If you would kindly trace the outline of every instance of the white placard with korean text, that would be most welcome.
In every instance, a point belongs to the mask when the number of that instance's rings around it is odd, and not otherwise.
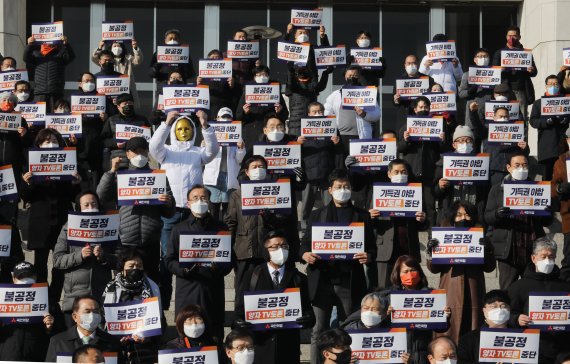
[[[83,247],[87,244],[94,245],[102,244],[107,245],[118,241],[118,234],[120,221],[120,217],[118,211],[102,212],[69,212],[67,226],[67,240],[69,246],[78,246]]]
[[[287,178],[281,178],[277,180],[265,182],[261,181],[241,181],[242,215],[256,215],[265,210],[269,210],[273,212],[283,213],[287,214],[291,213],[292,202],[291,201],[291,181]]]
[[[121,170],[117,172],[117,193],[119,206],[128,205],[147,205],[164,204],[159,199],[160,195],[166,194],[166,172],[163,170]]]
[[[363,222],[355,222],[347,224],[331,223],[314,223],[311,228],[311,252],[319,256],[325,260],[353,260],[354,253],[355,254],[364,252],[365,246],[365,227]]]
[[[548,181],[503,181],[503,207],[509,207],[514,215],[525,215],[550,216],[552,212],[548,209],[551,205],[551,183]]]
[[[48,288],[48,283],[36,283],[32,284],[0,284],[0,322],[5,325],[17,324],[42,323],[45,315],[49,313]]]
[[[248,291],[244,292],[244,301],[245,321],[253,324],[253,330],[264,330],[283,329],[300,328],[301,326],[295,320],[303,315],[301,301],[300,288],[287,288],[283,289],[264,291]]]
[[[506,363],[529,364],[534,364],[538,363],[539,353],[539,348],[540,330],[536,329],[503,329],[482,327],[480,334],[479,356],[478,363]]]
[[[415,217],[416,212],[422,211],[422,203],[423,199],[421,183],[374,183],[373,188],[373,195],[372,208],[380,211],[381,216],[394,217]]]
[[[76,148],[72,147],[66,147],[64,148],[30,148],[28,152],[29,167],[29,171],[32,172],[32,178],[34,181],[55,180],[73,180],[73,175],[77,170],[77,163]]]
[[[104,304],[104,308],[107,332],[112,335],[117,335],[121,336],[134,335],[145,337],[158,336],[162,334],[161,323],[161,313],[158,297],[152,297],[142,300],[125,302],[110,304]]]
[[[447,299],[446,290],[412,290],[410,291],[392,291],[390,295],[390,302],[393,309],[391,316],[392,327],[405,327],[409,329],[424,330],[447,329],[447,317],[444,310],[447,305]]]
[[[179,264],[183,267],[189,267],[196,263],[231,263],[231,233],[227,231],[208,232],[206,231],[198,233],[181,231],[179,239]]]

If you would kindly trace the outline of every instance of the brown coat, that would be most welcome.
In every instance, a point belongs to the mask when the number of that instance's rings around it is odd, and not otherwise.
[[[439,288],[447,290],[447,305],[451,310],[451,316],[449,322],[449,328],[447,332],[435,334],[439,336],[445,335],[450,336],[457,344],[459,337],[470,331],[480,328],[482,321],[483,298],[486,292],[484,272],[488,273],[495,270],[496,262],[493,252],[485,249],[485,257],[483,265],[432,265],[431,260],[427,260],[427,267],[433,274],[440,273],[440,279]],[[470,317],[464,317],[464,313],[467,314],[471,313]]]
[[[566,158],[570,157],[570,153],[566,152],[558,157],[558,159],[554,165],[552,181],[552,197],[559,197],[557,192],[557,188],[558,184],[564,182],[568,182],[567,175],[566,162]],[[560,199],[560,211],[562,222],[562,233],[570,233],[570,199]]]

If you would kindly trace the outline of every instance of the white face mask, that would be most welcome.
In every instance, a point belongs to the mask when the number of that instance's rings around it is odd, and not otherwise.
[[[369,47],[370,45],[370,40],[368,39],[358,39],[357,42],[358,46],[361,47]]]
[[[417,67],[414,63],[414,65],[409,65],[405,66],[406,71],[408,75],[415,75],[417,71]]]
[[[174,40],[170,40],[165,43],[168,45],[178,45],[178,41]]]
[[[498,325],[499,325],[503,324],[509,320],[510,316],[510,312],[508,309],[502,308],[497,308],[487,311],[487,320],[489,320]]]
[[[85,212],[90,213],[95,212],[99,212],[99,209],[95,208],[86,208],[88,209],[84,209],[80,212]]]
[[[249,350],[247,348],[243,350],[235,353],[234,360],[236,364],[252,364],[254,360],[254,357],[255,353],[253,349]]]
[[[470,153],[473,151],[473,144],[471,143],[460,143],[457,145],[456,152],[459,153],[463,154]]]
[[[36,283],[36,280],[34,278],[28,277],[27,278],[15,279],[14,280],[14,284],[32,284]]]
[[[198,324],[184,324],[184,333],[187,337],[194,338],[199,338],[203,334],[205,330],[205,326],[203,322]]]
[[[476,62],[477,66],[479,66],[483,67],[488,66],[489,62],[489,58],[488,57],[485,57],[481,58],[476,58]]]
[[[15,68],[11,67],[8,67],[3,70],[5,72],[11,71],[15,71]]]
[[[305,43],[309,41],[309,36],[306,34],[301,34],[296,38],[296,42],[299,43]]]
[[[40,145],[40,148],[59,148],[59,147],[58,143],[49,142],[45,142]]]
[[[553,270],[555,264],[554,260],[546,259],[538,261],[535,263],[538,272],[546,274],[550,274]]]
[[[512,179],[519,181],[526,180],[528,177],[528,169],[527,169],[521,167],[514,169],[511,173]]]
[[[197,201],[189,205],[192,212],[196,215],[200,216],[203,215],[208,212],[209,206],[208,202],[202,201]]]
[[[351,190],[349,189],[337,189],[332,192],[333,199],[342,203],[349,201],[351,197]]]
[[[507,118],[498,118],[498,119],[494,121],[498,122],[507,122],[510,120]]]
[[[101,322],[101,318],[100,314],[96,313],[89,313],[85,314],[80,314],[79,317],[79,321],[77,325],[87,331],[91,332],[95,331],[95,330],[100,323]]]
[[[23,92],[21,93],[17,93],[16,95],[19,102],[23,102],[28,100],[30,95],[29,93]]]
[[[381,322],[382,318],[380,314],[376,312],[370,311],[361,311],[361,320],[364,325],[368,327],[372,327],[376,326]]]
[[[84,92],[91,92],[96,89],[94,88],[96,87],[95,83],[91,82],[84,82],[81,87]]]
[[[506,96],[502,95],[497,95],[495,98],[496,101],[504,102],[508,101],[508,98]]]
[[[408,181],[408,175],[406,174],[398,174],[390,177],[391,182],[394,183],[407,183]]]
[[[250,169],[249,172],[249,176],[250,180],[256,181],[259,180],[264,180],[266,177],[266,169],[264,168],[256,168],[254,169]]]
[[[138,168],[141,168],[145,166],[148,162],[148,157],[147,157],[143,155],[137,155],[130,159],[130,163],[134,166]]]
[[[287,249],[279,248],[277,250],[273,251],[269,251],[270,259],[273,263],[279,266],[282,266],[287,260],[289,252]]]
[[[120,47],[113,47],[112,49],[112,53],[116,56],[120,56],[123,52],[122,48]]]
[[[283,131],[279,130],[268,131],[267,136],[268,140],[272,142],[278,142],[282,140],[285,134]]]
[[[442,361],[440,361],[436,360],[436,364],[457,364],[457,359],[446,359]]]
[[[258,83],[267,83],[269,81],[269,77],[267,76],[255,76],[255,82]]]

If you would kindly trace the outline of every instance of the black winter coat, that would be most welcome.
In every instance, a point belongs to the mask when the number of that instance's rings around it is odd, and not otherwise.
[[[502,82],[507,84],[511,90],[520,90],[525,92],[527,105],[532,104],[535,100],[535,92],[531,77],[535,77],[538,71],[533,56],[532,65],[534,72],[530,73],[525,70],[524,71],[506,70],[502,71],[501,78]],[[494,54],[492,60],[492,66],[501,66],[501,53],[502,49],[498,49]],[[522,50],[524,48],[521,43],[516,49]]]
[[[23,57],[27,67],[34,76],[35,85],[34,90],[34,95],[59,94],[63,94],[65,82],[65,66],[72,62],[75,58],[75,54],[69,43],[60,46],[45,57],[40,53],[40,46],[36,44],[26,46]]]
[[[77,326],[75,325],[65,331],[52,337],[49,343],[48,351],[45,360],[47,362],[56,362],[57,353],[66,352],[73,352],[84,344],[78,335]],[[95,336],[96,335],[93,345],[97,346],[102,352],[115,352],[119,353],[118,364],[124,363],[121,353],[121,346],[117,338],[97,328]]]
[[[570,120],[570,116],[556,116],[550,117],[554,120],[554,125],[547,125],[547,117],[542,118],[541,111],[541,99],[537,99],[533,104],[529,122],[531,126],[538,130],[538,143],[537,141],[538,153],[537,158],[539,162],[550,159],[558,158],[559,154],[559,150],[558,146],[562,139],[566,138],[565,134]]]

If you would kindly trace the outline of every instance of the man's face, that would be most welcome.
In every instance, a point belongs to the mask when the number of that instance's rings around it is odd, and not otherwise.
[[[284,126],[280,119],[274,118],[268,120],[267,124],[264,128],[264,134],[268,134],[269,132],[277,130],[284,131]]]
[[[260,168],[266,169],[266,165],[261,161],[257,160],[253,160],[249,165],[247,171],[246,169],[246,174],[249,178],[250,171]]]
[[[458,144],[463,144],[468,143],[472,144],[473,143],[473,139],[470,137],[460,137],[453,141],[452,146],[455,150],[456,148],[457,150]]]
[[[107,63],[111,63],[113,62],[113,58],[109,55],[105,55],[107,54],[103,55],[102,55],[99,60],[99,64],[102,66]]]
[[[185,119],[180,119],[176,124],[175,134],[178,141],[186,141],[190,140],[193,136],[193,129],[189,120]]]
[[[509,119],[509,115],[507,110],[503,109],[497,109],[494,115],[494,121],[508,121]]]
[[[351,79],[358,79],[360,75],[358,70],[349,70],[345,72],[345,80],[347,80],[347,81]]]
[[[332,186],[328,188],[329,193],[332,195],[333,193],[333,191],[338,190],[344,189],[345,190],[351,190],[351,186],[349,181],[347,180],[337,180],[333,182]]]
[[[447,359],[457,359],[455,349],[448,341],[444,340],[439,340],[433,349],[433,355],[428,354],[428,359],[431,364],[436,364],[436,361],[443,361]]]
[[[98,303],[94,300],[90,299],[82,299],[79,303],[79,305],[77,311],[73,312],[72,314],[72,318],[77,324],[79,321],[79,316],[83,314],[94,313],[100,313],[99,307]]]
[[[477,59],[488,58],[489,58],[489,54],[486,52],[479,52],[475,55],[474,60],[474,62],[477,63]]]
[[[494,301],[496,302],[489,303],[484,305],[483,310],[484,314],[492,310],[497,309],[506,309],[510,310],[510,306],[506,303],[501,301]]]
[[[209,202],[209,199],[207,191],[205,188],[195,188],[189,193],[188,198],[188,203],[191,204],[198,201]]]
[[[428,112],[428,114],[430,110],[430,106],[424,101],[419,101],[417,105],[414,109],[415,114],[417,114],[421,112]]]
[[[390,132],[387,132],[383,134],[380,136],[384,139],[393,138],[391,139],[396,139],[397,137],[398,136],[394,133]]]
[[[382,307],[379,300],[373,299],[367,299],[361,307],[362,312],[366,311],[370,311],[382,314]]]
[[[253,350],[254,346],[253,342],[251,338],[237,338],[239,339],[235,339],[232,343],[232,348],[230,349],[226,349],[226,353],[227,357],[231,359],[232,363],[235,363],[235,354],[244,350]]]
[[[172,41],[179,42],[179,40],[178,35],[177,35],[174,33],[168,33],[165,37],[165,43],[169,43],[167,42]]]
[[[399,175],[407,175],[408,173],[406,166],[403,164],[397,164],[393,165],[391,170],[388,171],[388,177],[391,178],[392,176]]]
[[[334,347],[323,351],[322,354],[323,355],[325,359],[324,363],[327,364],[332,363],[336,363],[337,359],[337,355],[346,351],[350,351],[351,350],[350,346],[343,346],[339,347]]]
[[[324,111],[322,107],[318,105],[314,105],[309,107],[308,116],[322,116],[324,115]]]
[[[247,39],[246,33],[238,31],[239,32],[236,32],[234,36],[234,40],[241,41],[246,41]]]
[[[546,88],[548,88],[554,86],[559,87],[559,83],[557,79],[553,78],[549,79],[548,79],[546,83]]]
[[[507,170],[510,174],[514,170],[520,168],[528,168],[528,159],[523,156],[516,156],[512,158],[509,164],[507,164]]]
[[[407,56],[405,60],[404,67],[414,65],[417,67],[417,58],[414,56]]]
[[[98,209],[97,200],[95,196],[91,194],[86,194],[81,197],[79,202],[81,211],[83,211],[89,209]]]
[[[138,148],[133,151],[134,150],[128,150],[126,151],[126,155],[128,159],[131,159],[138,155],[142,155],[146,157],[148,157],[149,152],[148,149],[140,148]]]
[[[538,251],[536,255],[534,254],[531,255],[531,259],[534,264],[535,264],[539,261],[545,260],[546,259],[554,261],[556,260],[556,254],[553,250],[549,249],[543,249],[539,251]]]
[[[23,93],[28,93],[30,92],[29,88],[27,84],[20,84],[16,86],[15,92],[16,94]]]
[[[507,32],[506,39],[509,44],[512,42],[512,44],[516,45],[520,39],[520,36],[517,32],[517,31],[512,30]]]
[[[104,357],[101,352],[101,351],[95,348],[89,348],[86,353],[78,357],[77,358],[77,362],[80,363],[90,364],[95,363],[104,363],[105,361]]]
[[[1,64],[1,70],[4,71],[7,69],[14,69],[17,67],[12,59],[4,59]]]
[[[95,81],[95,79],[89,74],[84,74],[82,77],[81,83],[87,83],[89,82],[94,83]]]

